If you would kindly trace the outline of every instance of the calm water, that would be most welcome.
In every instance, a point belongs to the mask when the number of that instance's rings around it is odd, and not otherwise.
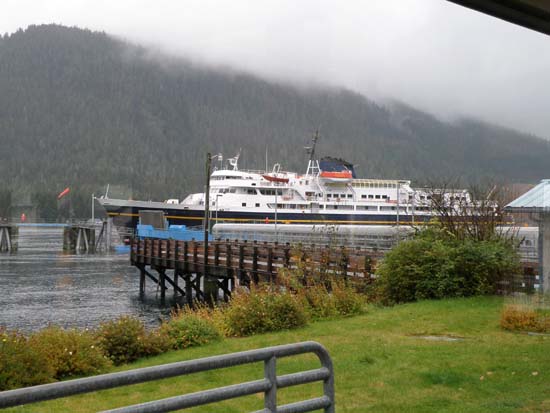
[[[27,331],[37,330],[49,324],[55,324],[66,327],[93,327],[103,321],[127,314],[139,317],[148,325],[156,325],[160,317],[165,317],[169,312],[169,306],[161,306],[154,285],[148,284],[148,291],[144,300],[139,298],[139,277],[136,269],[129,264],[129,255],[125,254],[69,255],[62,253],[62,229],[45,229],[19,228],[19,250],[13,254],[0,253],[0,326]]]

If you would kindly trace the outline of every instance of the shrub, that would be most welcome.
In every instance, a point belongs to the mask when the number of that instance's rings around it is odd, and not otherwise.
[[[177,349],[181,349],[206,344],[213,341],[217,341],[221,339],[221,335],[214,325],[204,318],[196,314],[182,313],[163,324],[160,328],[160,332],[169,338],[172,348]]]
[[[403,242],[387,253],[377,272],[376,290],[378,297],[384,305],[423,299],[479,295],[498,292],[498,281],[512,280],[518,272],[519,266],[517,255],[511,243],[507,240],[497,239],[481,241],[471,239],[457,240],[437,227],[421,231],[414,239]]]
[[[149,331],[145,331],[145,332],[141,339],[142,345],[142,352],[141,356],[151,356],[163,353],[171,349],[172,347],[170,338],[159,329]]]
[[[288,329],[304,326],[307,322],[306,314],[297,297],[288,292],[273,292],[267,289],[257,288],[248,293],[242,291],[234,294],[232,298],[231,304],[224,312],[227,327],[230,335],[241,336],[246,336],[258,333]]]
[[[284,292],[273,294],[265,291],[264,296],[269,313],[271,327],[271,331],[277,331],[295,328],[303,326],[307,324],[307,318],[306,313],[300,303],[296,296],[288,292]]]
[[[127,363],[135,360],[147,354],[144,339],[146,335],[145,329],[143,323],[139,320],[133,317],[127,316],[122,316],[119,319],[105,322],[100,325],[98,332],[98,341],[105,354],[117,365]]]
[[[334,282],[332,285],[332,295],[338,315],[347,316],[354,315],[362,313],[365,301],[363,296],[362,296],[351,286],[338,282]]]
[[[32,335],[29,339],[29,345],[35,352],[48,361],[53,369],[55,378],[58,379],[66,377],[97,374],[105,370],[111,364],[97,344],[94,336],[89,331],[67,330],[53,326],[44,329]]]
[[[304,288],[299,292],[302,298],[303,304],[306,308],[309,316],[312,320],[318,320],[336,317],[339,314],[334,297],[328,291],[324,285],[317,285],[306,288]]]
[[[41,354],[35,351],[29,346],[27,338],[16,332],[8,332],[4,330],[0,330],[0,391],[46,383],[54,381],[54,370],[46,358]]]
[[[500,325],[504,329],[512,331],[538,332],[545,333],[550,333],[550,318],[548,313],[524,306],[514,305],[505,306],[501,314]]]

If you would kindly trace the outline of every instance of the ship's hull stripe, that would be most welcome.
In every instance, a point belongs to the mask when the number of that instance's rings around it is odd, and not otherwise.
[[[380,225],[391,225],[397,223],[397,215],[374,214],[370,215],[362,214],[332,214],[306,213],[277,213],[277,223],[302,224],[329,224]],[[275,223],[274,213],[256,212],[252,212],[218,211],[218,217],[212,216],[211,221],[216,222],[264,222]],[[203,221],[203,212],[191,210],[187,211],[176,211],[168,209],[163,210],[170,224],[177,224],[196,225]],[[116,210],[111,209],[114,207],[104,206],[108,211],[108,215],[114,219],[116,225],[133,227],[137,224],[139,213],[134,208],[124,207],[116,207]],[[411,215],[400,215],[399,220],[400,223],[413,222]],[[431,217],[427,216],[414,216],[414,221],[419,222],[426,222]],[[147,210],[145,207],[138,210]],[[148,209],[151,210],[161,210],[159,209]]]

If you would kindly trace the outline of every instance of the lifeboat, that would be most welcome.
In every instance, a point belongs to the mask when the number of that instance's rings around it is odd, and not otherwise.
[[[322,179],[333,182],[347,182],[352,180],[353,176],[351,171],[347,170],[342,170],[344,171],[321,171],[320,176]]]
[[[262,175],[263,178],[271,182],[282,183],[288,183],[290,179],[282,176],[279,176],[275,174],[266,174]]]

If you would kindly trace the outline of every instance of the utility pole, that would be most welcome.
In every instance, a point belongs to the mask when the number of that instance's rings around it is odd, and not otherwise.
[[[209,213],[210,213],[209,209],[210,195],[209,197],[210,187],[210,174],[212,157],[211,157],[211,152],[207,153],[206,166],[206,177],[204,208],[205,206],[204,214],[204,255],[203,276],[207,276],[208,258],[208,250],[209,228]]]
[[[274,216],[275,224],[275,238],[277,243],[278,241],[278,233],[277,222],[278,218],[277,214],[277,210],[278,204],[277,206],[278,200],[278,186],[276,183],[275,188],[275,212]]]

